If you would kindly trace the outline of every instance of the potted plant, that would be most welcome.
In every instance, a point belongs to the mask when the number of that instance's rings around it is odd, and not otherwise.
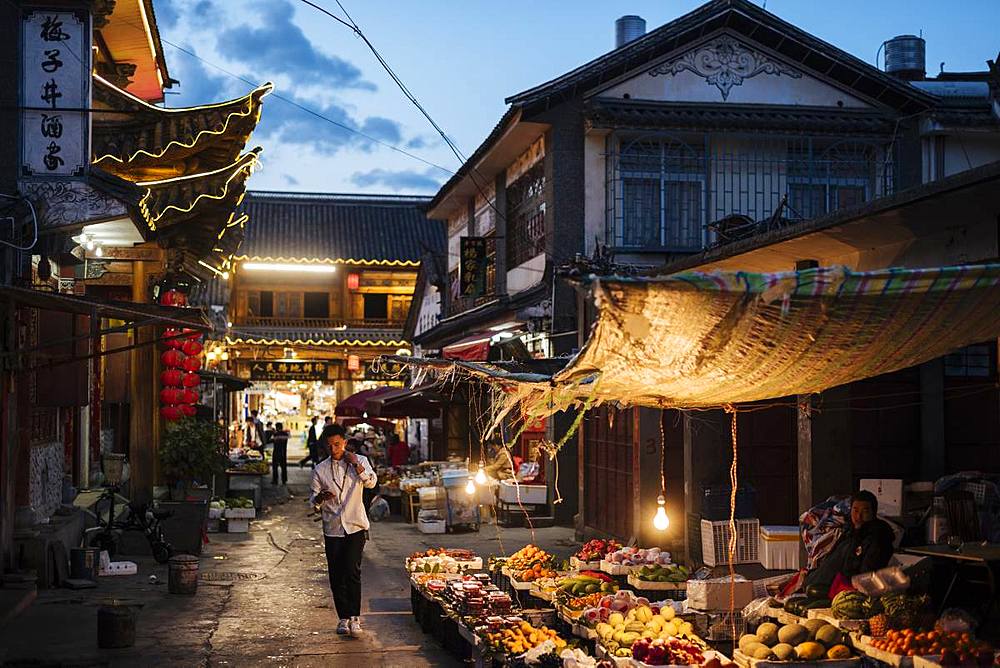
[[[221,473],[225,467],[225,459],[221,451],[221,432],[219,427],[212,422],[190,417],[168,424],[159,452],[162,473],[171,484],[172,502],[161,502],[161,506],[173,513],[163,522],[165,535],[175,551],[196,554],[200,553],[203,533],[207,520],[210,489],[194,487],[196,483],[210,482],[216,473]]]

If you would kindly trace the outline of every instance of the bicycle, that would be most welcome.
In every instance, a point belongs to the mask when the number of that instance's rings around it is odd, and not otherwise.
[[[126,531],[141,531],[149,542],[154,559],[159,563],[166,563],[173,554],[173,549],[164,536],[161,521],[171,516],[173,512],[156,508],[151,508],[146,504],[135,504],[129,501],[123,516],[115,517],[115,500],[117,493],[115,487],[108,487],[102,494],[95,505],[95,516],[99,525],[87,530],[86,545],[108,551],[109,556],[113,556],[118,550],[122,533]],[[108,508],[106,521],[100,507],[102,502],[107,502]]]

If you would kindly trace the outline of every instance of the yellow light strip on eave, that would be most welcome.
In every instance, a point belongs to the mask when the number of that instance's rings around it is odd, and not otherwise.
[[[162,180],[136,183],[138,187],[144,187],[148,190],[139,203],[139,208],[152,232],[156,230],[155,223],[163,217],[171,208],[181,213],[187,213],[194,209],[200,200],[205,198],[220,200],[227,196],[230,183],[246,170],[251,170],[258,162],[257,152],[250,152],[231,165],[214,171]],[[198,179],[226,172],[228,170],[234,170],[225,183],[221,195],[199,194],[188,207],[180,207],[172,204],[167,206],[154,218],[150,216],[147,203],[152,194],[152,186],[187,180]]]
[[[404,341],[373,341],[351,340],[338,341],[287,339],[259,339],[236,337],[238,338],[226,337],[226,343],[230,345],[239,344],[262,345],[296,345],[319,346],[344,346],[349,347],[368,346],[399,347],[410,344]]]
[[[409,267],[420,267],[420,261],[398,260],[375,260],[344,258],[327,259],[305,258],[294,258],[263,256],[252,256],[243,255],[232,257],[236,261],[245,261],[292,264],[347,264],[365,266],[386,266]]]
[[[269,94],[273,89],[273,84],[267,83],[257,89],[247,96],[247,101],[244,108],[238,111],[232,112],[226,116],[223,126],[220,130],[214,130],[208,129],[199,131],[189,143],[182,140],[172,140],[159,152],[155,153],[142,149],[137,150],[125,160],[110,154],[103,155],[93,160],[92,164],[96,165],[105,160],[111,160],[125,165],[140,155],[145,155],[153,159],[157,159],[163,156],[172,148],[177,147],[186,149],[195,146],[204,135],[215,136],[225,134],[233,118],[237,117],[241,118],[246,117],[254,113],[254,103],[253,96],[259,91],[264,90],[264,95]],[[146,105],[153,109],[166,112],[191,111],[198,111],[209,108],[210,106],[179,109],[163,109],[150,105]],[[256,120],[259,121],[261,107],[259,104],[256,113]],[[233,102],[225,102],[214,106],[224,106]],[[145,104],[141,99],[131,96],[138,102]],[[100,78],[97,74],[93,76],[113,86],[113,85]],[[118,89],[122,93],[129,94]]]

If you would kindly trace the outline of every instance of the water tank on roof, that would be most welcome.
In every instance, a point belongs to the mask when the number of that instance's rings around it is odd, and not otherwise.
[[[646,31],[646,23],[644,19],[639,16],[633,15],[627,15],[619,18],[615,21],[615,33],[616,37],[615,48],[619,48],[626,44],[643,36]]]
[[[918,81],[925,78],[925,39],[912,35],[899,35],[885,42],[885,71],[892,76],[908,81]]]

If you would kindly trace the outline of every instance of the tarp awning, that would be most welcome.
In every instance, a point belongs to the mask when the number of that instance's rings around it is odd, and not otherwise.
[[[477,333],[442,348],[442,356],[446,359],[469,361],[485,361],[488,359],[491,342],[491,335],[487,333]]]
[[[527,414],[544,415],[575,405],[594,405],[605,402],[656,407],[700,408],[815,393],[840,385],[923,363],[970,344],[1000,337],[1000,264],[926,269],[892,269],[856,273],[843,268],[821,268],[777,274],[729,273],[691,273],[654,277],[587,277],[579,280],[588,288],[599,312],[587,343],[565,368],[550,375],[517,374],[485,364],[452,362],[470,375],[482,377],[506,387],[508,408],[518,403]]]
[[[367,412],[366,401],[369,399],[373,399],[385,394],[395,389],[388,386],[383,386],[375,388],[361,391],[347,397],[338,403],[335,409],[335,415],[339,417],[365,417]]]
[[[369,415],[387,418],[436,418],[441,416],[441,406],[444,399],[430,386],[424,386],[413,388],[398,388],[374,398],[367,398],[366,403],[366,409]]]

